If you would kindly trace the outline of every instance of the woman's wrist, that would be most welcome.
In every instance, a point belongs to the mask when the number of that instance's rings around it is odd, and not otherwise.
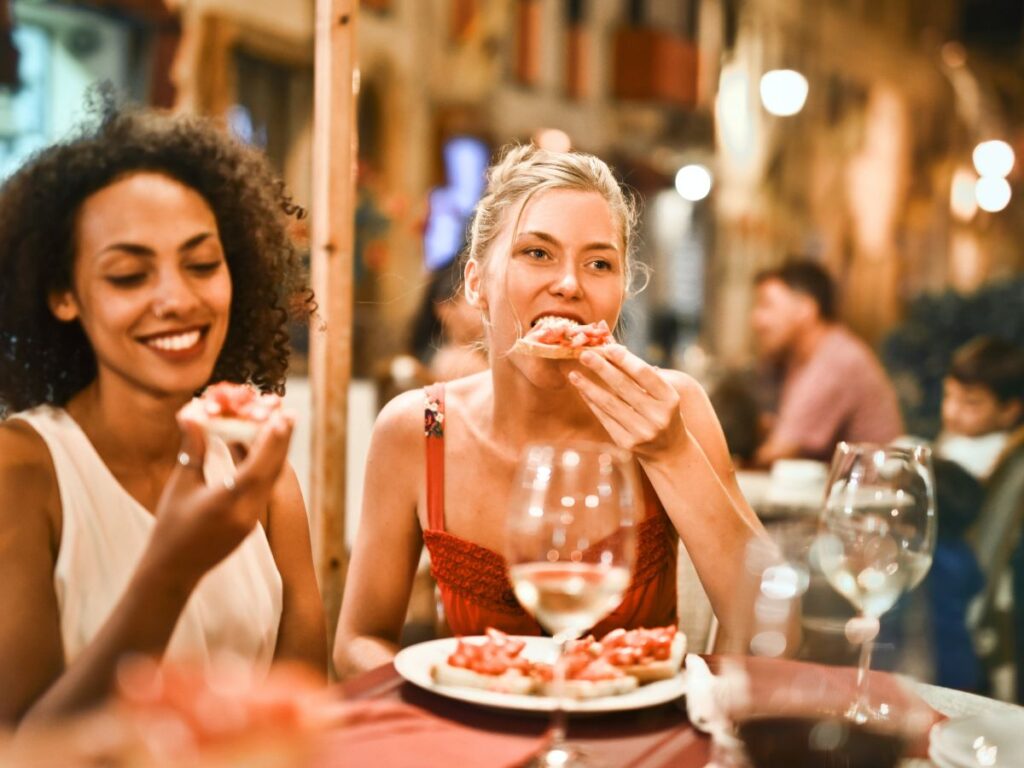
[[[172,604],[179,602],[184,606],[203,574],[190,574],[170,565],[150,549],[143,556],[133,576],[133,582],[148,595],[161,601]]]

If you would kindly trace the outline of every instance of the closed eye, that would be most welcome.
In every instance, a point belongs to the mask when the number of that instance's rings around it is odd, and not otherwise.
[[[105,278],[109,283],[117,287],[133,287],[142,284],[146,277],[146,273],[138,273],[109,275]]]
[[[199,274],[210,274],[218,270],[223,263],[223,259],[218,259],[213,261],[197,262],[188,265],[188,269]]]

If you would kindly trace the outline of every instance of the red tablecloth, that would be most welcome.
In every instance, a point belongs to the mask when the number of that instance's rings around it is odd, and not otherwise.
[[[673,703],[641,710],[570,718],[568,736],[610,765],[626,768],[704,767],[709,753],[709,740],[689,725],[683,711]],[[529,754],[541,746],[549,721],[547,714],[528,714],[490,710],[430,693],[404,681],[390,664],[360,676],[340,686],[340,693],[347,701],[400,702],[478,735],[473,745],[479,752],[466,755],[463,764],[455,763],[453,768],[467,768],[471,765],[496,765],[497,752],[504,756],[515,751],[504,738],[518,737],[531,747]],[[424,741],[418,744],[426,748],[411,754],[418,741],[414,739],[378,755],[376,763],[379,767],[453,765],[438,761]],[[343,741],[327,745],[336,758],[340,758],[345,746]],[[333,765],[357,764],[340,761]]]
[[[364,754],[368,743],[377,767],[418,766],[514,765],[520,755],[529,755],[540,746],[549,721],[546,715],[491,710],[437,695],[405,682],[390,664],[364,674],[338,687],[340,695],[349,702],[387,703],[398,708],[396,713],[386,709],[386,715],[408,723],[418,712],[424,719],[391,740],[380,738],[388,726],[368,730],[366,741],[356,732],[339,731],[320,744],[321,765],[358,765],[349,758]],[[680,701],[639,710],[570,718],[568,737],[602,759],[605,764],[625,768],[702,768],[709,758],[710,739],[690,726]],[[837,708],[850,702],[855,687],[855,670],[787,661],[754,660],[752,696],[769,710],[794,698],[780,692],[797,693],[796,699],[835,702]],[[910,700],[926,717],[918,722],[918,736],[911,753],[919,756],[925,754],[927,728],[940,717],[888,674],[872,673],[871,683],[875,692],[894,704]],[[712,670],[719,669],[724,658],[712,656],[707,659]],[[454,749],[442,753],[437,744],[455,743]],[[438,731],[448,728],[451,737]]]

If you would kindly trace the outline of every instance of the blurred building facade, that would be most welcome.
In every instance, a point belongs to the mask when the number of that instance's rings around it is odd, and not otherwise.
[[[793,254],[809,254],[827,263],[842,285],[844,319],[874,343],[900,320],[910,298],[951,287],[964,291],[1020,271],[1024,211],[1015,197],[1005,210],[991,213],[955,203],[957,184],[973,189],[972,148],[983,139],[1000,138],[1023,150],[1020,115],[1013,112],[1021,87],[1020,29],[995,48],[980,30],[992,17],[1013,25],[1004,8],[981,8],[966,0],[708,0],[625,2],[614,0],[428,0],[379,0],[365,4],[360,20],[361,152],[385,215],[373,302],[383,314],[374,324],[396,345],[422,269],[421,225],[426,191],[443,181],[440,150],[448,137],[469,132],[497,148],[509,141],[527,141],[543,128],[560,129],[578,148],[604,156],[641,195],[646,211],[640,255],[657,277],[637,301],[629,333],[649,355],[679,365],[685,345],[697,338],[727,362],[743,362],[750,354],[747,314],[754,273]],[[758,84],[765,71],[783,68],[800,70],[810,85],[804,110],[788,118],[770,115],[760,101]],[[671,187],[676,171],[688,162],[705,165],[714,179],[710,196],[699,202],[684,201]],[[1019,163],[1010,174],[1011,186],[1019,180]]]
[[[656,279],[631,303],[625,335],[658,363],[681,365],[688,346],[697,340],[727,362],[742,362],[750,353],[747,318],[753,274],[795,252],[821,258],[841,280],[846,321],[873,342],[899,322],[908,300],[923,292],[953,287],[965,291],[1021,270],[1024,209],[1015,195],[1004,210],[986,213],[973,202],[972,148],[981,140],[1000,137],[1024,152],[1021,3],[1004,0],[362,0],[357,24],[359,71],[359,195],[357,211],[355,373],[368,376],[376,358],[402,351],[408,322],[424,283],[424,237],[432,191],[447,185],[443,148],[456,136],[474,136],[493,151],[510,141],[528,141],[544,129],[562,130],[574,146],[607,158],[645,204],[639,257],[653,267]],[[0,93],[0,151],[7,166],[72,125],[87,83],[105,77],[139,101],[214,115],[267,152],[300,204],[309,204],[314,0],[95,0],[79,2],[13,0],[14,39],[21,79],[38,85]],[[772,69],[798,69],[809,84],[805,105],[787,118],[768,113],[758,95],[761,76]],[[709,170],[710,195],[686,200],[672,186],[678,169],[689,163]],[[1008,175],[1011,190],[1020,184],[1019,162]]]

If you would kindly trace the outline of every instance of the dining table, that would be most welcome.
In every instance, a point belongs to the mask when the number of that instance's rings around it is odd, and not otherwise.
[[[690,725],[685,712],[685,701],[681,699],[661,705],[635,710],[569,717],[568,738],[588,753],[599,756],[603,765],[625,768],[695,768],[706,764],[710,754],[710,739]],[[390,663],[353,678],[338,686],[338,692],[347,702],[362,701],[399,702],[443,720],[482,734],[523,737],[524,743],[539,748],[549,725],[549,712],[526,713],[488,708],[447,697],[424,689],[405,681]],[[466,765],[487,765],[486,756],[482,754]],[[486,739],[479,742],[486,748]]]
[[[641,709],[569,717],[568,739],[600,760],[601,765],[627,768],[700,768],[708,764],[712,746],[710,737],[693,727],[686,714],[685,697]],[[388,703],[419,711],[441,722],[475,734],[479,738],[474,743],[481,754],[465,754],[465,765],[517,765],[498,761],[488,759],[488,738],[520,738],[527,755],[540,747],[549,724],[546,714],[515,712],[461,701],[414,685],[402,678],[390,663],[338,684],[337,693],[349,703],[369,702]],[[926,708],[929,714],[925,727],[945,719],[987,712],[1022,710],[1018,706],[959,691],[902,679],[899,686]],[[854,670],[786,660],[763,660],[772,670],[778,685],[806,686],[806,680],[843,694],[853,690]],[[900,768],[923,768],[932,764],[926,759],[928,727],[921,728]],[[381,761],[377,765],[434,765],[423,754],[421,758],[395,762]],[[703,657],[713,671],[720,671],[726,657],[711,654]],[[884,686],[897,679],[887,673],[871,672]]]

